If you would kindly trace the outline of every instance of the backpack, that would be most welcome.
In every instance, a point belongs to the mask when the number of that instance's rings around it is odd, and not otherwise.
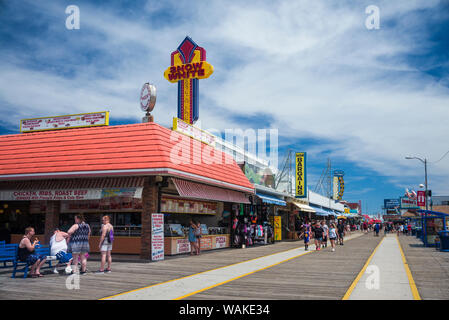
[[[108,232],[107,236],[108,238],[108,242],[111,243],[114,241],[114,236],[113,229],[112,229]]]

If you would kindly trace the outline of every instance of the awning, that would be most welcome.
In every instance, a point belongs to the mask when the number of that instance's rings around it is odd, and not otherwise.
[[[172,179],[180,196],[188,198],[192,198],[206,200],[222,201],[224,202],[241,203],[250,204],[250,202],[247,198],[244,193],[240,192],[197,183],[179,179],[173,177]]]
[[[286,202],[276,197],[265,194],[257,193],[256,191],[256,195],[265,203],[273,204],[281,206],[285,206],[287,205]]]
[[[315,210],[315,214],[317,215],[324,216],[328,216],[329,214],[329,213],[320,207],[314,206],[311,207]]]
[[[328,214],[333,216],[337,216],[334,211],[326,208],[323,208],[324,211],[328,212]]]
[[[302,211],[307,212],[312,212],[312,213],[316,212],[312,207],[308,206],[308,205],[293,201],[292,203]]]

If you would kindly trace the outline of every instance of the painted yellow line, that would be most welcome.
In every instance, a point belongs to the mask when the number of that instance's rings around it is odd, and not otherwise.
[[[402,259],[406,272],[409,282],[410,287],[413,295],[414,300],[421,300],[421,298],[418,291],[407,262],[401,245],[399,239],[397,235],[396,236],[396,237],[399,247],[401,253]]]
[[[284,260],[269,266],[256,270],[250,272],[236,277],[222,282],[193,292],[177,298],[173,299],[174,300],[180,300],[185,298],[196,294],[213,288],[233,281],[246,276],[272,267],[286,262],[288,261],[299,257],[310,253],[315,252],[316,251],[306,251],[308,252],[301,253],[301,254]]]
[[[357,276],[349,288],[346,293],[343,297],[342,300],[348,300],[356,286],[358,282],[361,278],[365,272],[369,264],[377,250],[385,238],[384,236],[382,239],[376,247],[366,262],[362,269]]]

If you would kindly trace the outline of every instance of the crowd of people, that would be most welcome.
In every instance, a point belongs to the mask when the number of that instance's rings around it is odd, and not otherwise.
[[[50,255],[58,258],[58,263],[53,270],[54,273],[59,273],[57,268],[61,266],[65,266],[65,274],[71,274],[78,273],[82,275],[87,273],[87,260],[90,249],[89,244],[89,239],[91,235],[91,228],[85,221],[83,215],[76,215],[74,219],[74,223],[67,232],[63,232],[59,228],[55,228],[54,233],[50,240]],[[25,262],[30,266],[30,275],[34,278],[44,276],[40,273],[40,269],[46,261],[47,257],[35,253],[36,246],[41,242],[36,238],[31,242],[35,234],[34,228],[29,227],[25,229],[25,233],[19,244],[18,253],[18,260]],[[111,272],[112,258],[111,254],[114,237],[114,229],[110,222],[109,216],[102,217],[101,235],[99,245],[99,249],[101,256],[100,269],[95,273],[100,274]],[[80,270],[78,270],[78,264],[80,264]],[[108,267],[105,270],[106,262]]]
[[[301,226],[299,233],[299,238],[304,240],[305,250],[309,250],[310,241],[313,237],[315,245],[315,250],[319,251],[323,248],[327,248],[328,242],[329,241],[331,245],[331,251],[335,253],[336,245],[344,245],[344,237],[349,234],[353,231],[358,229],[357,226],[351,226],[347,224],[342,220],[338,220],[340,222],[330,221],[329,226],[325,220],[319,221],[314,221],[310,224],[306,221]]]

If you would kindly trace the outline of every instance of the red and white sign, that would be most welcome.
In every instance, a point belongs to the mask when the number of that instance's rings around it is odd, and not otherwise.
[[[215,239],[216,246],[214,247],[219,248],[225,248],[226,246],[226,237],[222,236],[217,236]]]
[[[177,253],[187,253],[191,251],[190,241],[189,243],[188,239],[177,239],[176,243],[177,247]]]
[[[22,119],[20,122],[20,132],[24,133],[29,132],[51,130],[74,128],[97,126],[105,126],[109,125],[109,114],[108,110],[103,112],[91,113],[48,117],[29,119]]]
[[[164,260],[164,215],[156,213],[151,215],[152,217],[152,223],[151,246],[151,260],[153,261]]]
[[[425,207],[426,203],[425,205],[426,198],[425,200],[425,191],[417,191],[417,205],[420,207]]]

